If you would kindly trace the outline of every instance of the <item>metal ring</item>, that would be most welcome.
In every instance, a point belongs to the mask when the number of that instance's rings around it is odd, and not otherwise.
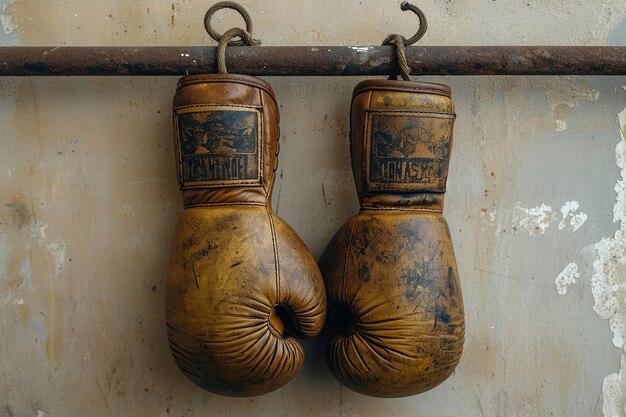
[[[407,2],[408,1],[403,1],[400,7],[402,11],[410,10],[416,14],[419,20],[419,24],[417,32],[412,36],[404,41],[404,46],[412,45],[423,37],[427,30],[427,20],[425,14],[416,6]]]
[[[212,38],[218,42],[222,37],[222,35],[215,31],[211,25],[211,19],[216,12],[222,9],[230,9],[234,10],[240,14],[244,20],[246,25],[246,31],[251,34],[253,30],[253,24],[250,16],[244,7],[237,3],[232,1],[221,1],[210,7],[207,11],[204,18],[204,25],[207,32]],[[229,41],[228,45],[235,46],[245,45],[245,41],[240,38],[237,40],[233,40]]]

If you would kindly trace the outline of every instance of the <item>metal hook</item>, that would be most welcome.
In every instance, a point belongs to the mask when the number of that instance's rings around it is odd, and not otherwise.
[[[427,30],[427,20],[425,14],[415,5],[411,4],[407,1],[403,1],[400,6],[401,10],[404,11],[410,10],[416,14],[419,20],[419,24],[417,32],[411,37],[407,39],[403,42],[405,46],[412,45],[423,37]]]
[[[245,22],[246,26],[246,31],[250,34],[252,34],[253,28],[252,20],[246,9],[238,3],[231,1],[221,1],[210,7],[205,14],[204,21],[205,28],[208,34],[215,40],[219,42],[223,35],[216,32],[211,25],[211,19],[216,12],[222,9],[228,8],[236,11],[241,15]],[[240,46],[246,44],[246,42],[242,37],[237,40],[230,40],[228,44],[232,46],[236,45]]]

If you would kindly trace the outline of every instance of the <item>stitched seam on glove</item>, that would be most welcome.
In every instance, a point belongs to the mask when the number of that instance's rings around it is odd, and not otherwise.
[[[241,77],[239,76],[227,74],[223,74],[223,78],[216,74],[214,77],[201,77],[195,78],[180,82],[178,88],[180,88],[189,85],[200,83],[222,83],[226,82],[239,83],[254,87],[256,87],[265,91],[271,96],[274,101],[276,101],[274,94],[271,88],[263,83],[258,83],[254,81],[256,80]]]
[[[275,229],[274,219],[273,218],[272,213],[268,212],[268,215],[271,232],[272,238],[274,257],[275,264],[276,294],[276,300],[275,304],[279,304],[281,302],[280,297],[280,266],[279,259],[278,248]]]
[[[200,203],[185,205],[185,209],[196,207],[202,207],[223,206],[233,206],[231,205],[244,206],[264,207],[267,205],[264,203],[242,202],[226,202],[222,203]]]
[[[413,208],[405,207],[407,208],[395,207],[374,207],[362,206],[360,211],[414,211],[425,212],[442,213],[444,210],[430,209],[423,208],[417,207]]]
[[[382,85],[369,85],[353,92],[353,97],[361,93],[372,89],[390,91],[404,91],[417,92],[428,93],[450,97],[446,92],[436,89],[422,88],[418,87],[402,86],[389,86],[384,84]]]
[[[177,112],[182,109],[194,108],[201,107],[226,107],[243,108],[262,109],[262,105],[257,106],[257,105],[232,104],[194,104],[192,105],[186,105],[177,107],[173,110]]]
[[[269,318],[269,314],[268,317],[267,322],[270,332],[271,333],[276,337],[282,338],[282,336],[278,330],[272,324],[270,319]]]
[[[405,115],[413,115],[418,114],[428,116],[433,116],[446,119],[454,119],[456,115],[455,113],[447,112],[439,112],[416,110],[412,111],[406,110],[402,110],[379,108],[368,108],[364,110],[367,113],[383,113],[386,115],[392,114]]]
[[[264,161],[265,157],[265,152],[266,138],[272,138],[271,132],[269,130],[270,128],[269,123],[265,123],[265,118],[266,114],[261,110],[259,111],[262,125],[259,133],[261,136],[259,139],[260,144],[258,161],[260,172],[260,182],[265,194],[265,204],[267,205],[271,197],[271,193],[275,176],[269,174],[272,179],[269,184],[266,182],[265,173],[265,165]],[[257,90],[259,97],[259,101],[262,109],[265,105],[261,90]]]
[[[349,262],[351,250],[353,242],[353,237],[354,231],[356,224],[357,218],[354,218],[350,227],[350,231],[347,248],[346,253],[346,260],[344,266],[341,294],[342,299],[341,302],[345,304],[347,299],[346,294],[347,279]]]

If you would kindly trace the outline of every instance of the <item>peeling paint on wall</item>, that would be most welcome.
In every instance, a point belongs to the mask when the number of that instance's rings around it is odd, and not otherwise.
[[[596,259],[593,263],[593,275],[591,279],[592,290],[595,302],[594,311],[602,318],[609,321],[613,336],[613,343],[616,347],[624,349],[624,339],[626,335],[626,137],[624,132],[626,128],[626,107],[618,116],[621,139],[616,146],[615,150],[617,166],[621,169],[621,177],[617,182],[614,189],[617,194],[616,202],[613,209],[614,221],[620,223],[620,228],[616,232],[613,238],[604,238],[595,244]],[[619,372],[608,376],[604,379],[603,390],[603,412],[606,417],[626,417],[626,348],[621,360],[621,367]]]
[[[600,92],[593,89],[578,88],[573,85],[570,85],[565,88],[558,88],[547,90],[547,96],[555,123],[555,131],[559,132],[567,129],[566,119],[572,114],[573,110],[581,100],[596,101],[599,97]]]
[[[513,223],[517,225],[518,230],[525,231],[532,235],[535,234],[543,234],[550,225],[551,222],[556,219],[556,214],[553,212],[552,207],[542,203],[541,205],[531,208],[522,207],[520,202],[518,202],[514,209]]]
[[[29,225],[29,232],[33,240],[35,240],[40,247],[46,249],[48,253],[52,256],[54,263],[54,271],[53,271],[55,279],[59,279],[62,278],[63,268],[65,264],[67,246],[67,242],[59,242],[47,243],[46,230],[49,227],[45,224],[36,222]]]
[[[559,230],[563,229],[567,226],[568,222],[574,232],[578,230],[586,221],[588,217],[586,213],[582,212],[576,213],[579,207],[579,203],[576,201],[568,201],[561,207],[562,219],[558,226]]]
[[[573,262],[569,263],[557,277],[555,283],[556,288],[559,295],[565,295],[570,285],[575,283],[578,278],[580,277],[580,273],[578,271],[578,265]]]
[[[7,8],[10,4],[14,2],[14,0],[6,0],[1,4],[2,8],[2,12],[0,14],[0,24],[5,34],[10,34],[18,27],[13,21],[13,16],[9,13],[7,13]]]
[[[25,205],[16,200],[16,203],[6,204],[0,208],[0,242],[12,241],[14,250],[8,250],[0,259],[0,271],[4,271],[0,281],[7,280],[5,290],[0,293],[0,305],[13,305],[20,308],[24,312],[28,311],[29,306],[38,304],[41,300],[45,300],[46,308],[41,312],[41,316],[33,316],[30,320],[38,341],[44,350],[50,365],[55,368],[60,365],[64,349],[65,339],[65,311],[62,304],[64,295],[62,291],[65,265],[67,257],[68,242],[61,240],[51,241],[46,233],[48,226],[29,211]],[[33,267],[31,260],[35,263],[37,271],[37,283],[33,284]],[[30,198],[26,192],[21,197]],[[7,217],[13,221],[7,222]]]
[[[507,223],[509,218],[513,230],[525,232],[531,235],[537,235],[544,234],[549,227],[555,222],[559,220],[557,212],[550,206],[544,203],[534,207],[524,207],[518,201],[513,209],[500,212],[499,217],[497,210],[489,211],[485,209],[481,210],[481,218],[488,221],[489,226],[497,226],[496,235],[498,235],[500,231],[498,224]],[[579,210],[580,204],[576,201],[566,201],[560,209],[561,214],[561,218],[557,229],[562,230],[568,228],[575,232],[587,221],[588,217],[586,213]]]
[[[613,190],[617,195],[613,210],[613,221],[620,225],[613,237],[605,237],[593,245],[595,256],[591,286],[595,303],[594,310],[602,319],[608,320],[613,336],[612,343],[616,347],[624,350],[619,371],[604,378],[603,387],[603,413],[605,417],[626,417],[626,348],[625,344],[626,332],[626,133],[626,108],[617,115],[621,137],[615,148],[616,163],[621,172]],[[567,286],[580,277],[576,263],[569,263],[557,277],[555,283],[558,293],[562,295],[567,292]],[[588,218],[582,213],[575,213],[579,207],[578,202],[567,202],[561,209],[563,219],[559,225],[559,229],[568,219],[574,231]]]

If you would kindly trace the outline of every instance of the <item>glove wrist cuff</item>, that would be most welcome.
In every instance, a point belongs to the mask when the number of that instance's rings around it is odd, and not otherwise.
[[[185,207],[236,204],[265,205],[270,198],[271,188],[277,161],[279,132],[278,119],[278,110],[270,84],[255,77],[225,74],[205,74],[183,77],[179,82],[173,105],[174,109],[174,124],[179,183]]]
[[[400,194],[386,194],[381,193],[377,194],[364,194],[361,199],[361,209],[414,210],[420,211],[425,210],[442,212],[444,203],[444,193],[422,193]]]

